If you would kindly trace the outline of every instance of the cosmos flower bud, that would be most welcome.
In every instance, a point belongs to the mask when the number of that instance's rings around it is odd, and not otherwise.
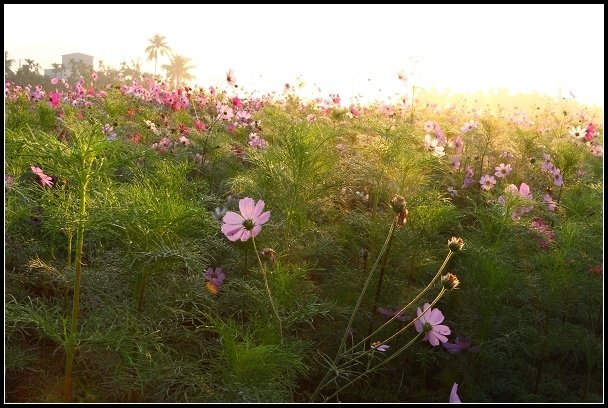
[[[404,197],[398,195],[394,195],[390,203],[391,207],[397,216],[397,226],[402,226],[406,223],[407,219],[408,211],[406,207],[406,203]]]
[[[401,213],[406,210],[406,203],[404,197],[399,195],[394,195],[390,203],[391,207],[394,211],[397,214]]]
[[[463,242],[462,238],[456,237],[451,237],[448,241],[448,247],[452,252],[456,252],[461,251],[464,245],[464,240]]]
[[[441,281],[442,285],[445,289],[450,290],[456,288],[459,284],[459,280],[456,275],[455,275],[451,273],[447,273],[447,274],[441,277]]]

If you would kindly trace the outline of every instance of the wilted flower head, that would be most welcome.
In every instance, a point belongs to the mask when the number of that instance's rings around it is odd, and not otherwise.
[[[245,197],[239,201],[240,214],[229,210],[223,218],[224,223],[221,227],[221,230],[231,242],[236,240],[246,241],[251,237],[257,236],[261,230],[261,226],[269,220],[270,215],[270,211],[263,212],[265,204],[263,200],[260,200],[256,203],[251,197]]]
[[[452,252],[456,252],[461,251],[464,245],[464,242],[462,238],[458,237],[451,237],[448,241],[448,247]]]
[[[450,335],[451,331],[447,326],[439,324],[445,319],[442,313],[438,308],[432,309],[429,303],[425,303],[422,310],[418,306],[417,311],[418,319],[415,323],[415,328],[417,332],[425,332],[423,340],[428,341],[431,345],[436,346],[447,341],[446,335]],[[424,313],[423,310],[427,310]]]
[[[441,277],[441,282],[444,288],[448,290],[455,289],[459,284],[459,280],[456,275],[455,275],[451,273],[447,273],[447,274]]]
[[[262,256],[264,258],[271,262],[274,262],[277,258],[278,254],[272,248],[268,248],[268,247],[261,250],[260,253]]]

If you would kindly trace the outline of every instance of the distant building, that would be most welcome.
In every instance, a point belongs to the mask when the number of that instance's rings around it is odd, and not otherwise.
[[[93,69],[94,63],[94,58],[93,56],[81,53],[62,54],[62,60],[61,65],[59,69],[55,68],[47,69],[44,70],[44,75],[48,77],[55,77],[59,79],[68,78],[72,73],[72,69],[77,67],[80,64],[82,68],[81,73],[86,65],[87,69]]]

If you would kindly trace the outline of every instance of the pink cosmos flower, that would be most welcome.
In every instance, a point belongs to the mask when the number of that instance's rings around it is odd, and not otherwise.
[[[603,156],[603,147],[600,145],[592,145],[590,148],[591,153],[595,156],[596,156],[600,157]]]
[[[358,118],[360,114],[360,112],[351,104],[349,108],[350,111],[352,115],[356,118]]]
[[[232,119],[234,115],[232,108],[226,105],[221,105],[218,115],[218,119],[224,120],[228,121]]]
[[[56,107],[59,106],[62,94],[57,92],[51,92],[49,95],[49,101],[52,107]]]
[[[454,382],[450,393],[449,402],[452,403],[461,403],[461,401],[457,393],[458,388],[458,384]]]
[[[556,207],[557,207],[557,203],[555,202],[550,194],[545,194],[543,197],[543,199],[546,204],[549,211],[555,211]]]
[[[496,183],[494,176],[487,175],[483,175],[485,176],[482,176],[479,182],[481,186],[482,189],[487,190],[489,191]]]
[[[466,171],[465,178],[463,182],[462,188],[466,188],[473,184],[473,179],[474,171],[472,166],[467,166]]]
[[[460,167],[461,162],[460,164],[459,156],[455,155],[457,156],[453,156],[451,161],[452,165],[452,167],[454,170],[458,170]]]
[[[44,186],[52,187],[53,185],[52,177],[49,176],[43,173],[43,172],[39,167],[31,166],[31,168],[32,172],[38,176],[40,180],[40,183]]]
[[[595,136],[597,131],[593,123],[589,123],[586,129],[585,140],[588,141],[592,141]]]
[[[93,81],[97,81],[98,79],[98,74],[95,72],[93,72],[91,76],[91,77]]]
[[[240,214],[230,211],[223,217],[223,223],[221,230],[231,242],[236,240],[246,241],[251,237],[257,236],[261,230],[261,226],[269,220],[270,215],[270,211],[263,212],[265,204],[263,200],[260,200],[256,203],[251,197],[245,197],[239,201]]]
[[[554,166],[551,160],[551,156],[548,154],[543,154],[543,163],[541,164],[541,168],[546,171],[550,172],[553,170]]]
[[[445,319],[442,313],[438,308],[432,309],[429,303],[425,303],[422,309],[427,311],[423,313],[419,306],[417,309],[417,315],[419,318],[415,323],[415,328],[417,332],[425,332],[423,340],[427,341],[427,339],[432,346],[437,346],[441,343],[447,342],[447,337],[451,332],[448,326],[439,324]]]
[[[459,134],[452,142],[452,146],[454,147],[456,154],[460,154],[462,153],[463,145],[463,140],[461,136]]]
[[[206,272],[204,275],[208,282],[206,283],[207,288],[212,294],[216,294],[220,288],[223,284],[225,277],[225,273],[221,267],[213,268],[211,267],[206,270]]]
[[[204,131],[206,130],[206,126],[205,126],[204,122],[199,119],[196,119],[194,122],[195,128],[199,131]]]
[[[477,124],[474,120],[470,120],[470,121],[465,122],[462,128],[461,129],[462,132],[465,133],[469,131],[477,128]]]
[[[551,172],[554,179],[554,184],[559,187],[563,185],[563,177],[559,168],[554,167],[552,171]]]
[[[495,176],[501,178],[507,177],[512,170],[512,168],[510,164],[508,164],[500,163],[499,165],[495,167],[496,173],[495,171]]]
[[[226,73],[226,79],[227,83],[231,86],[235,86],[236,84],[236,79],[234,73],[232,69],[229,69]]]
[[[51,80],[51,84],[54,85],[55,85],[59,82],[57,78],[55,77],[54,76]]]
[[[380,342],[376,342],[371,345],[372,350],[373,349],[382,352],[384,352],[390,348],[390,346],[385,344],[380,344]]]
[[[471,339],[466,337],[461,338],[457,336],[454,343],[446,342],[442,344],[445,349],[450,353],[453,354],[468,350],[468,351],[476,353],[480,351],[480,348],[477,346],[472,346]]]
[[[314,114],[310,114],[308,115],[307,116],[307,120],[308,122],[312,122],[316,120],[317,119],[315,115]]]

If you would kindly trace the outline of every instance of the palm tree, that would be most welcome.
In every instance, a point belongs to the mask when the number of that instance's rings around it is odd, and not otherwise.
[[[6,75],[13,74],[12,70],[11,69],[12,64],[14,64],[15,60],[13,59],[9,59],[8,57],[8,53],[9,52],[5,51],[5,73]]]
[[[189,65],[191,61],[191,58],[175,54],[170,57],[171,59],[171,63],[162,65],[162,67],[167,73],[167,78],[175,83],[176,85],[183,81],[190,81],[194,79],[194,76],[188,71],[196,67],[192,65]]]
[[[157,69],[158,54],[169,56],[171,52],[170,48],[165,41],[165,37],[158,34],[155,34],[152,38],[148,40],[150,44],[145,50],[148,57],[148,61],[155,60],[155,69],[154,74],[156,77]]]
[[[31,70],[35,63],[36,62],[32,59],[25,59],[25,63],[23,66],[26,70],[28,73]]]

